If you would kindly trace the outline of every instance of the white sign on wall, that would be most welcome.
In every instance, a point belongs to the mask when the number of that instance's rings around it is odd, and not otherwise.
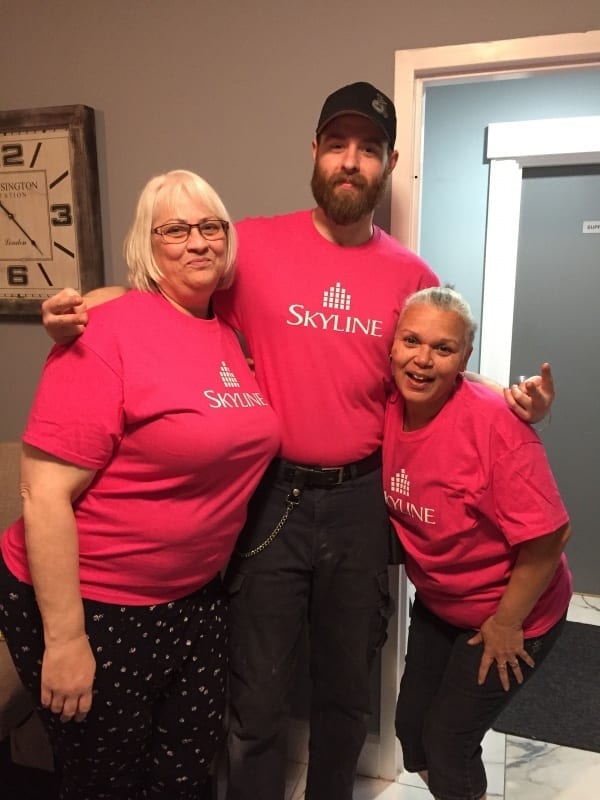
[[[583,226],[582,233],[586,234],[586,233],[590,234],[591,233],[600,234],[600,219],[595,221],[584,221]]]

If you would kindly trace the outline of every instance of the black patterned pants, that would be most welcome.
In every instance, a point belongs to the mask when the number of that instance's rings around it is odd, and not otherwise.
[[[222,739],[227,665],[227,604],[219,578],[191,595],[175,601],[151,606],[121,606],[84,600],[87,633],[96,659],[92,709],[83,722],[60,722],[58,715],[40,707],[40,670],[44,648],[42,622],[32,587],[16,580],[0,558],[0,623],[19,674],[32,695],[49,736],[62,778],[60,800],[137,800],[145,797],[160,800],[198,800],[209,794],[209,769]]]

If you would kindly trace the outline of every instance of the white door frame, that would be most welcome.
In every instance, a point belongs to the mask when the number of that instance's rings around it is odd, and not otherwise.
[[[600,66],[600,30],[591,32],[545,36],[398,51],[395,56],[395,81],[394,98],[398,119],[398,162],[392,175],[391,234],[414,251],[418,251],[425,91],[428,86],[489,80],[511,74],[515,75],[567,69],[581,69]],[[399,572],[397,580],[393,581],[392,591],[399,612],[390,627],[388,642],[383,652],[381,702],[381,728],[378,747],[378,775],[387,780],[394,780],[402,768],[401,754],[394,735],[394,706],[404,665],[409,587],[403,570]]]
[[[395,59],[395,83],[394,98],[398,119],[398,163],[392,175],[392,211],[391,226],[392,234],[410,248],[416,250],[418,246],[424,108],[425,90],[429,86],[487,80],[508,75],[527,75],[541,72],[600,66],[600,30],[583,33],[532,37],[501,41],[397,51]]]
[[[600,116],[494,123],[488,126],[487,156],[490,161],[490,166],[482,315],[480,372],[505,386],[511,382],[510,369],[522,183],[522,171],[524,167],[594,164],[600,163]]]

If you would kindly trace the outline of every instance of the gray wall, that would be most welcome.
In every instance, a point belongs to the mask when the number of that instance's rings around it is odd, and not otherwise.
[[[290,210],[309,205],[310,143],[323,95],[344,83],[365,78],[393,94],[394,50],[557,33],[578,32],[600,28],[599,0],[573,0],[567,4],[546,0],[383,0],[369,4],[361,0],[237,0],[0,0],[0,105],[5,109],[83,103],[96,108],[107,282],[124,282],[121,246],[138,191],[152,173],[182,166],[201,173],[220,190],[234,217]],[[0,440],[20,436],[48,343],[37,323],[0,323]],[[379,222],[388,223],[388,207],[384,207]]]

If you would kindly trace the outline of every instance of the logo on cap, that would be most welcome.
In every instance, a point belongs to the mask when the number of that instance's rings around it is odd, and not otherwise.
[[[371,104],[372,108],[387,119],[389,116],[388,109],[388,105],[384,96],[379,92],[376,97]]]

